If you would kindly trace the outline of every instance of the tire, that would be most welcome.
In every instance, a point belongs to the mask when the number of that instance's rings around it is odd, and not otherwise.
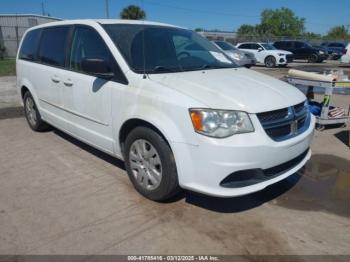
[[[319,58],[317,54],[311,54],[308,59],[308,62],[311,63],[317,63],[319,60]]]
[[[48,130],[50,127],[48,124],[43,121],[35,103],[35,102],[30,92],[26,92],[24,95],[23,101],[24,105],[24,111],[26,119],[30,128],[34,131],[40,132]]]
[[[137,127],[128,134],[125,143],[124,155],[126,170],[133,185],[140,194],[149,199],[155,201],[165,201],[172,197],[180,191],[175,160],[172,152],[168,144],[160,134],[150,128],[144,127]]]
[[[269,57],[266,57],[264,63],[265,61],[265,66],[269,68],[273,68],[276,67],[276,61],[275,57],[271,56],[267,56]]]
[[[246,67],[244,68],[250,69],[252,65],[248,64],[243,66]]]

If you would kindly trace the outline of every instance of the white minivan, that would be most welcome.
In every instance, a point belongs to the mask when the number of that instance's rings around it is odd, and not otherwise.
[[[306,97],[293,86],[265,75],[238,66],[213,44],[193,31],[170,25],[151,22],[120,20],[74,20],[46,24],[34,27],[27,31],[22,40],[17,57],[17,87],[22,99],[28,124],[35,131],[43,131],[51,125],[92,146],[125,161],[126,170],[135,189],[149,199],[160,201],[170,198],[182,188],[214,196],[229,197],[244,195],[260,190],[293,174],[302,168],[311,155],[310,146],[314,131],[315,119],[308,111]]]

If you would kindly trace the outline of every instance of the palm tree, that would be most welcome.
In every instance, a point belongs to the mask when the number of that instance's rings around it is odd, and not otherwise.
[[[144,19],[146,18],[146,14],[144,10],[142,10],[139,6],[133,5],[129,5],[129,6],[123,9],[120,14],[120,18],[123,19],[140,20]]]

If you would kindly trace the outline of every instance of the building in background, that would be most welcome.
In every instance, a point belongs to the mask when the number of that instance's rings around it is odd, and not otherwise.
[[[4,46],[6,51],[6,55],[10,57],[14,57],[15,56],[21,39],[26,30],[29,28],[37,25],[55,21],[59,21],[60,19],[47,16],[43,16],[31,14],[10,14],[8,15],[0,14],[0,44]]]
[[[217,31],[200,31],[196,33],[198,33],[203,36],[210,40],[229,41],[227,42],[235,43],[237,35],[235,32]]]

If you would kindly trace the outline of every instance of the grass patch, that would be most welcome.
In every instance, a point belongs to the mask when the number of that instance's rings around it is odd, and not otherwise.
[[[2,59],[4,60],[0,60],[0,76],[11,76],[16,74],[16,66],[15,68],[16,60],[14,59]]]

